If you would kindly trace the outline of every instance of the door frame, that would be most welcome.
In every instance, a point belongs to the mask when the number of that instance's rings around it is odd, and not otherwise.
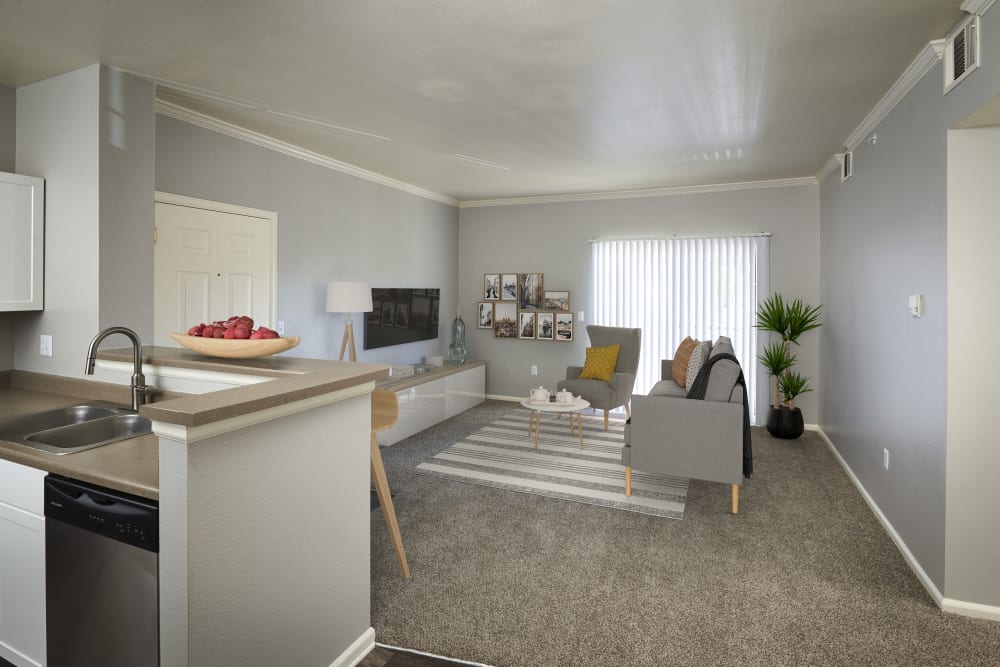
[[[269,268],[271,275],[269,290],[269,315],[270,325],[276,329],[277,323],[277,212],[251,208],[242,206],[159,191],[154,191],[154,204],[159,203],[232,214],[263,219],[269,221],[270,237],[270,247]],[[155,238],[155,212],[154,214],[154,240]]]

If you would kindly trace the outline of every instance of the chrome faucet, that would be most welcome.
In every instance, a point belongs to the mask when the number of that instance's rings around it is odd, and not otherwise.
[[[100,344],[107,336],[115,334],[122,334],[128,337],[132,343],[134,368],[131,382],[132,398],[131,409],[137,411],[144,402],[146,390],[145,379],[142,373],[141,343],[137,334],[129,328],[116,326],[107,328],[98,333],[93,339],[90,344],[87,357],[85,373],[91,376],[94,372],[97,350]]]

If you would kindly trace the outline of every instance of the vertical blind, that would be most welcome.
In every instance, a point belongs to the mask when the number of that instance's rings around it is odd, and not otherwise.
[[[731,338],[748,386],[751,420],[756,421],[758,391],[756,309],[759,294],[767,295],[768,237],[688,238],[649,240],[595,241],[592,245],[594,288],[594,319],[597,324],[609,326],[637,327],[642,329],[642,344],[635,393],[646,393],[660,378],[660,360],[673,358],[676,348],[686,336],[699,340],[715,340],[721,335]]]

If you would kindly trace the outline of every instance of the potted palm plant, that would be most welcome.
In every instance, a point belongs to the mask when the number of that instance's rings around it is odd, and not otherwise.
[[[806,305],[799,299],[786,302],[780,294],[774,294],[762,302],[758,308],[756,328],[778,334],[782,340],[769,343],[758,358],[774,381],[774,402],[769,412],[766,424],[769,433],[776,437],[788,439],[798,438],[804,430],[804,421],[799,408],[795,407],[794,402],[796,397],[811,390],[807,378],[792,370],[797,360],[791,349],[792,344],[799,345],[799,339],[801,335],[823,325],[819,320],[821,306]]]

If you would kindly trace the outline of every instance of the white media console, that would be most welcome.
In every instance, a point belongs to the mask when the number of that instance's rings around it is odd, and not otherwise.
[[[485,361],[467,361],[459,366],[447,365],[411,376],[396,378],[388,378],[377,383],[377,388],[395,391],[399,401],[400,415],[396,425],[378,433],[378,441],[382,446],[390,445],[477,405],[485,400]]]

